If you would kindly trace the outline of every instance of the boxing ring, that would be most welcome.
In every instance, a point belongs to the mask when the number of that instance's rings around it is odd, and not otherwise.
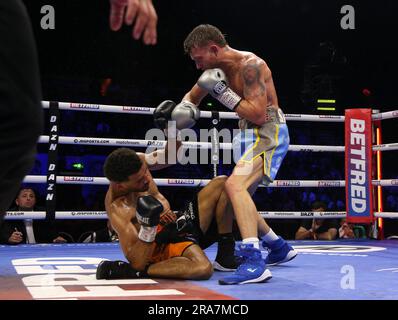
[[[218,281],[225,273],[215,272],[209,281],[179,281],[159,279],[95,280],[96,263],[104,259],[117,260],[124,259],[117,243],[78,244],[46,244],[7,246],[0,246],[0,299],[26,300],[69,299],[77,300],[104,299],[177,300],[228,300],[232,299],[257,300],[358,300],[398,299],[398,241],[393,240],[355,241],[289,241],[298,252],[298,257],[286,264],[270,267],[273,277],[267,283],[235,286],[219,286]],[[216,244],[205,250],[210,260],[214,260],[216,253]]]
[[[338,241],[289,241],[299,253],[297,258],[286,264],[270,267],[273,277],[268,283],[237,286],[219,286],[218,281],[225,273],[215,272],[211,279],[206,281],[182,281],[151,279],[141,279],[108,281],[95,279],[95,267],[102,259],[125,260],[117,243],[82,244],[84,243],[0,246],[0,266],[1,270],[0,285],[0,299],[146,299],[151,300],[212,299],[239,299],[262,300],[298,299],[398,299],[398,289],[396,275],[398,265],[395,261],[398,253],[398,243],[393,240],[342,240]],[[107,219],[105,211],[57,211],[53,190],[57,184],[74,184],[107,185],[109,181],[103,177],[61,176],[56,172],[56,161],[58,144],[146,148],[150,146],[165,147],[166,141],[129,139],[59,136],[57,118],[61,110],[151,115],[155,108],[54,102],[44,102],[43,107],[49,109],[50,134],[39,138],[39,143],[49,143],[49,160],[47,176],[27,175],[23,182],[47,184],[47,210],[34,212],[7,212],[6,219]],[[345,211],[312,212],[303,211],[260,211],[265,219],[322,219],[347,217]],[[303,187],[326,188],[346,188],[346,180],[276,180],[269,186],[275,188],[299,188]],[[376,223],[383,224],[381,218],[398,218],[398,212],[383,212],[381,200],[381,186],[398,186],[398,179],[381,179],[381,172],[377,171],[377,176],[371,182],[376,193],[375,211]],[[170,177],[165,179],[154,179],[158,186],[173,187],[204,187],[210,180],[202,179],[182,179]],[[345,116],[285,114],[287,121],[345,122]],[[212,159],[219,160],[219,150],[232,148],[231,143],[183,142],[184,148],[212,149]],[[346,146],[290,145],[289,152],[344,152]],[[201,111],[201,118],[211,118],[215,129],[220,119],[239,119],[235,113]],[[378,137],[372,147],[378,163],[382,151],[398,150],[398,143],[382,144]],[[373,114],[371,119],[377,124],[375,129],[380,128],[380,120],[398,118],[398,111]],[[204,250],[211,261],[215,259],[216,245]],[[213,176],[217,175],[217,160],[213,165]],[[376,232],[379,225],[375,224]]]

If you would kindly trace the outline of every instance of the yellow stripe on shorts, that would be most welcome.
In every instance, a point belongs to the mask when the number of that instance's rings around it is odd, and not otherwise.
[[[268,171],[268,175],[270,178],[270,172],[272,164],[272,159],[276,149],[279,143],[278,144],[279,129],[279,125],[276,125],[276,130],[274,140],[275,138],[275,146],[272,150],[269,162]],[[264,172],[266,172],[265,170]]]

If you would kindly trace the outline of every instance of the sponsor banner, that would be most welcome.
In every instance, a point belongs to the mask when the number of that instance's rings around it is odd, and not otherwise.
[[[70,103],[70,108],[73,109],[77,109],[92,110],[96,110],[100,109],[100,105],[90,104],[72,103]]]
[[[71,214],[71,216],[101,216],[105,215],[106,217],[106,212],[104,211],[72,211]]]
[[[298,151],[303,152],[312,152],[315,150],[312,148],[299,148]]]
[[[152,110],[148,107],[141,107],[127,106],[123,106],[122,109],[123,111],[132,112],[146,112],[146,113],[151,111]]]
[[[274,217],[272,216],[279,217],[294,217],[295,215],[295,213],[293,212],[262,212],[261,214],[264,216],[269,216]]]
[[[74,138],[74,143],[77,144],[109,144],[110,142],[110,140],[106,139],[101,139],[83,138],[76,138],[75,140]]]
[[[23,217],[25,216],[25,212],[13,211],[9,211],[7,212],[5,217]]]
[[[137,146],[142,144],[142,142],[138,140],[116,140],[118,141],[114,144],[123,145],[135,145]]]
[[[168,179],[168,184],[173,185],[175,184],[180,185],[191,185],[195,184],[195,183],[194,179]]]
[[[68,181],[85,182],[92,182],[94,181],[94,177],[89,177],[73,176],[64,176],[63,179],[64,181]]]
[[[56,183],[58,171],[58,166],[57,161],[58,155],[59,133],[60,115],[58,102],[54,102],[50,101],[49,106],[49,135],[48,160],[47,167],[48,165],[47,176],[47,183],[46,206],[47,217],[50,221],[55,219],[56,197]]]
[[[345,213],[343,212],[317,212],[317,216],[318,215],[322,217],[341,217],[343,215],[344,217]]]
[[[57,211],[56,214],[56,218],[59,219],[90,219],[108,219],[107,215],[105,211]]]
[[[318,181],[318,187],[339,187],[341,186],[340,181]]]
[[[285,114],[285,117],[292,118],[300,118],[303,116],[300,114]]]
[[[300,181],[296,180],[277,180],[276,183],[277,186],[288,187],[299,187],[300,185]]]
[[[314,217],[314,212],[301,212],[300,215],[302,217]]]
[[[154,140],[151,140],[147,141],[147,146],[160,147],[166,145],[166,142],[164,141]]]
[[[341,116],[333,115],[319,115],[320,120],[321,119],[325,118],[326,119],[341,119]]]
[[[345,164],[346,196],[347,221],[351,223],[371,223],[374,221],[372,188],[372,130],[371,109],[347,109],[345,112]]]
[[[41,220],[46,218],[46,212],[44,211],[8,211],[5,216],[4,219],[7,220],[17,220],[28,219]]]

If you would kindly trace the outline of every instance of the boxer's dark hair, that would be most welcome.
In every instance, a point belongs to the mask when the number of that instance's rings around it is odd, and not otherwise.
[[[222,33],[218,28],[212,25],[208,24],[201,24],[193,29],[190,33],[186,38],[184,42],[184,50],[186,54],[190,54],[192,48],[206,46],[209,42],[213,42],[221,47],[228,45],[224,35]]]
[[[320,201],[316,201],[312,203],[311,208],[312,210],[321,209],[325,210],[325,211],[327,210],[327,206],[324,202]]]
[[[126,148],[118,148],[108,155],[103,167],[104,174],[110,181],[117,182],[122,182],[127,181],[129,176],[136,173],[140,170],[142,165],[142,161],[134,150]]]
[[[32,193],[36,196],[35,190],[33,188],[29,187],[22,186],[19,190],[17,196],[18,197],[20,196],[23,191],[28,190],[32,191]]]

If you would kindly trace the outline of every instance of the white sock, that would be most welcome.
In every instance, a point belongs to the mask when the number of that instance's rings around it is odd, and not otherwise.
[[[253,247],[257,249],[259,249],[259,239],[255,237],[250,237],[252,238],[246,238],[242,240],[242,243],[245,244],[253,244]]]
[[[276,235],[272,229],[270,229],[270,230],[267,234],[262,237],[262,240],[266,242],[268,244],[274,241],[278,240],[278,236]]]

